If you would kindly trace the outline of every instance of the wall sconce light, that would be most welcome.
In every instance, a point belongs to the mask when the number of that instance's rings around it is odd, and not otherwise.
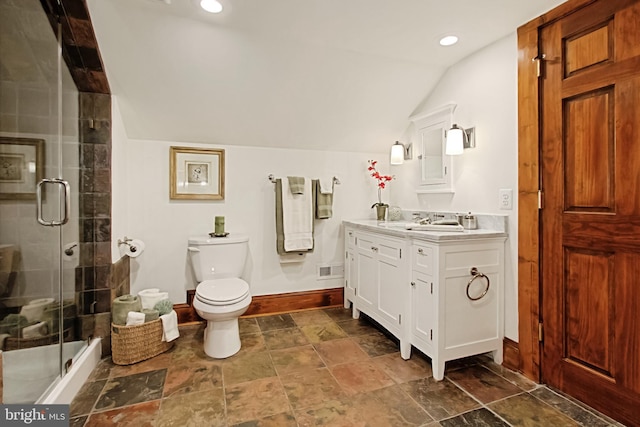
[[[467,148],[475,148],[475,127],[465,129],[458,127],[457,124],[453,124],[451,129],[447,130],[445,152],[446,155],[458,155],[463,154],[463,150]]]
[[[412,160],[412,144],[410,143],[406,145],[406,146],[398,141],[396,141],[391,148],[391,152],[390,165],[396,165],[403,164],[404,160]]]

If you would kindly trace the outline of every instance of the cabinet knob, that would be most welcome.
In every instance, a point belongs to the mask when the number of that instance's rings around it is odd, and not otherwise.
[[[377,252],[378,250],[378,248],[373,246],[371,248],[372,251]]]
[[[417,252],[419,253],[417,254],[423,254],[423,252],[424,252],[422,248],[418,248]]]
[[[414,287],[415,287],[415,282],[411,282],[411,286]]]
[[[351,236],[353,235],[353,232],[350,232],[348,233],[350,237]]]

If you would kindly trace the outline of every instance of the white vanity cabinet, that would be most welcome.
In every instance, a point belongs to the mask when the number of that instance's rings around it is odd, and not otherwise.
[[[414,240],[412,247],[411,297],[412,307],[410,336],[411,344],[431,358],[434,379],[443,380],[446,361],[491,351],[497,364],[502,362],[503,331],[503,281],[504,239],[484,239],[433,244]]]
[[[345,307],[352,305],[354,318],[358,317],[361,310],[400,339],[402,357],[408,359],[412,345],[431,358],[434,379],[443,380],[446,361],[492,351],[495,362],[502,363],[503,330],[504,233],[443,236],[438,232],[432,239],[418,232],[408,233],[364,230],[346,225],[345,229],[347,268],[348,273],[345,282]]]
[[[407,334],[409,322],[408,310],[409,288],[409,267],[407,245],[406,239],[399,239],[372,233],[358,232],[347,230],[346,234],[348,240],[349,232],[353,233],[354,243],[350,248],[347,241],[348,277],[345,282],[345,305],[352,301],[354,318],[358,317],[361,310],[399,339],[401,344],[401,353],[404,358],[410,358],[410,343],[407,339]]]

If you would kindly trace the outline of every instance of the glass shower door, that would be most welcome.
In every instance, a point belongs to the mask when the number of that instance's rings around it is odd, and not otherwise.
[[[37,401],[63,374],[68,351],[61,344],[75,339],[75,268],[79,257],[77,201],[71,196],[78,184],[78,93],[71,77],[61,58],[60,42],[38,0],[22,0],[18,2],[0,1],[0,45],[0,171],[0,245],[0,343],[3,349],[3,403],[28,403]],[[67,249],[72,255],[65,255]]]

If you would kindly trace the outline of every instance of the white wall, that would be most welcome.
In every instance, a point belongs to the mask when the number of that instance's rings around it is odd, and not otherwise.
[[[209,145],[191,143],[128,139],[120,115],[117,97],[113,99],[113,261],[122,255],[115,242],[126,235],[146,241],[146,251],[131,263],[132,293],[151,286],[168,290],[174,303],[185,302],[185,290],[195,287],[187,260],[187,240],[190,235],[212,232],[214,215],[225,215],[227,231],[248,233],[250,237],[250,259],[249,278],[254,296],[343,286],[341,280],[316,280],[316,268],[319,263],[344,263],[341,219],[374,218],[370,205],[377,200],[375,182],[366,174],[367,158],[379,159],[381,173],[395,174],[395,178],[382,200],[408,209],[508,214],[509,238],[506,243],[505,294],[505,335],[516,341],[518,337],[517,324],[517,60],[516,37],[515,33],[487,47],[450,68],[416,113],[426,113],[450,102],[457,104],[453,121],[465,127],[475,126],[477,147],[453,159],[455,195],[416,195],[415,190],[418,186],[417,140],[410,127],[405,139],[414,141],[414,159],[401,166],[388,166],[388,153],[336,153],[324,151],[227,146],[213,142]],[[316,221],[316,250],[301,264],[280,264],[275,250],[274,185],[266,179],[270,173],[282,178],[288,175],[304,175],[312,177],[337,175],[343,183],[336,187],[333,219]],[[213,147],[226,149],[226,200],[218,202],[204,201],[169,201],[169,146]],[[499,188],[512,188],[514,195],[513,211],[498,209],[498,192]]]
[[[453,115],[453,122],[465,127],[475,127],[477,148],[465,150],[464,155],[453,157],[453,168],[454,194],[415,194],[419,181],[417,160],[392,168],[398,179],[411,184],[403,185],[400,192],[394,192],[394,202],[404,208],[424,210],[508,214],[509,237],[506,243],[505,294],[505,336],[517,341],[518,335],[517,290],[517,118],[517,37],[513,33],[451,67],[416,113],[427,113],[447,103],[456,103],[457,107]],[[513,189],[513,210],[500,210],[498,195],[501,188]],[[417,149],[417,139],[414,134],[412,140]]]
[[[111,122],[112,130],[112,144],[111,148],[112,156],[112,182],[111,221],[112,243],[112,262],[115,262],[122,257],[123,253],[117,245],[117,241],[129,233],[128,224],[129,215],[127,207],[127,197],[129,189],[128,159],[128,140],[122,119],[118,96],[112,95],[111,99],[112,117]]]
[[[122,257],[116,241],[125,235],[143,240],[147,249],[139,257],[131,259],[131,292],[135,293],[147,287],[157,287],[169,292],[173,303],[185,302],[187,290],[195,287],[187,257],[187,238],[192,235],[203,235],[212,231],[214,215],[225,215],[225,229],[232,233],[247,233],[250,238],[250,257],[247,274],[253,295],[260,295],[339,287],[344,285],[342,279],[316,280],[317,264],[344,264],[342,218],[374,218],[374,212],[370,208],[377,198],[375,182],[367,175],[367,159],[378,158],[384,166],[388,154],[338,153],[323,151],[263,148],[244,146],[206,145],[190,143],[127,139],[119,114],[117,99],[113,104],[113,262]],[[337,176],[342,183],[335,186],[333,217],[327,220],[315,220],[315,251],[302,263],[281,265],[275,247],[275,185],[267,179],[269,174],[281,177],[300,175],[315,178],[322,176]],[[224,201],[169,200],[169,146],[212,147],[225,149],[226,184]]]

